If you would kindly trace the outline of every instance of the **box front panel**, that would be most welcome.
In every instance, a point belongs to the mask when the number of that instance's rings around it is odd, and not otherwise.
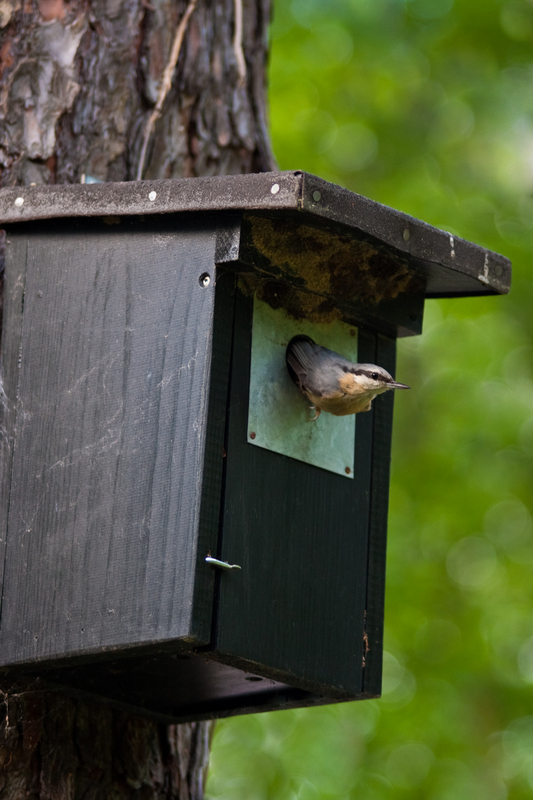
[[[367,550],[372,449],[373,412],[358,415],[353,480],[250,444],[247,427],[252,305],[250,298],[241,297],[237,304],[227,439],[227,468],[221,558],[242,568],[220,574],[220,598],[216,648],[227,663],[243,664],[263,675],[317,692],[354,696],[362,692],[365,609],[367,582]],[[361,329],[359,337],[359,360],[374,362],[376,336]]]
[[[185,221],[146,228],[138,221],[116,225],[63,223],[62,227],[49,223],[28,235],[21,352],[0,640],[2,664],[30,661],[191,635],[214,313],[214,231]],[[209,641],[211,600],[204,604],[204,619],[194,625],[196,641]],[[202,570],[203,595],[212,597],[213,577],[209,570]],[[206,272],[211,281],[199,279]]]
[[[365,696],[373,697],[381,695],[383,650],[383,632],[385,589],[387,529],[394,396],[394,392],[389,392],[380,397],[374,408],[373,435],[373,450],[368,558],[368,572],[365,623],[365,662],[363,692]],[[394,376],[396,373],[396,340],[378,333],[376,344],[376,361]]]

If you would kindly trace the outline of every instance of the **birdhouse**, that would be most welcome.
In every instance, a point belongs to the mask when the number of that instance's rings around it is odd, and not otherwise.
[[[276,173],[147,182],[13,188],[0,190],[0,219],[6,232],[2,348],[2,449],[0,669],[4,677],[37,674],[54,684],[167,720],[179,721],[372,697],[380,694],[386,533],[393,391],[377,397],[366,413],[313,418],[309,401],[292,382],[285,365],[286,346],[294,336],[303,335],[357,363],[375,364],[394,375],[396,338],[421,333],[424,299],[506,293],[512,272],[507,259],[303,172]]]

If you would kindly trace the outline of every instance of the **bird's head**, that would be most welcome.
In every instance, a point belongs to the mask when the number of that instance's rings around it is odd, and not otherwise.
[[[351,367],[343,367],[344,374],[340,380],[340,384],[342,388],[347,394],[354,395],[364,395],[369,397],[374,397],[390,389],[409,389],[410,387],[394,380],[392,376],[383,368],[372,364],[358,364]]]

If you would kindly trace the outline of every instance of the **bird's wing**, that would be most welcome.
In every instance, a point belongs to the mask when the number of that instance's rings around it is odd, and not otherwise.
[[[286,361],[289,373],[294,382],[301,388],[305,388],[312,352],[311,348],[316,346],[310,338],[302,336],[295,336],[289,343],[286,353]]]
[[[288,345],[286,357],[289,373],[300,388],[320,397],[332,397],[342,393],[339,388],[339,374],[343,374],[342,369],[343,364],[353,365],[340,355],[315,343],[308,337],[301,335],[293,338]]]

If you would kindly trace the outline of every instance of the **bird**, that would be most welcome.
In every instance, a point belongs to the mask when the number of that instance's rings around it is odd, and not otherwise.
[[[410,389],[407,385],[398,382],[382,367],[372,364],[351,362],[341,355],[316,343],[307,335],[296,335],[289,342],[286,349],[286,364],[290,377],[311,402],[316,413],[312,420],[317,420],[322,410],[339,417],[369,411],[373,400],[376,396],[390,389]]]

